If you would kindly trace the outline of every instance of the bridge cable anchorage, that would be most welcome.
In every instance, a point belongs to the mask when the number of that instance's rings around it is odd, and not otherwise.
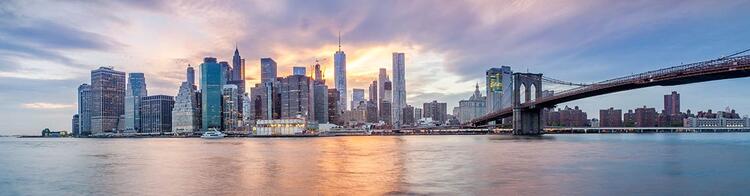
[[[542,76],[542,78],[543,82],[547,82],[549,83],[563,85],[572,86],[576,86],[583,87],[588,86],[591,84],[579,83],[575,83],[561,80],[547,77],[546,76]]]

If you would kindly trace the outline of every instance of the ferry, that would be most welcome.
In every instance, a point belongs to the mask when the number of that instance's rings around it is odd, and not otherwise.
[[[206,139],[220,139],[225,137],[226,135],[223,133],[215,129],[212,129],[212,130],[205,132],[202,134],[201,138]]]

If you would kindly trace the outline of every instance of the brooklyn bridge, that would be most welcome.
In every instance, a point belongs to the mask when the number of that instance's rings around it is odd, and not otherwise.
[[[583,84],[563,81],[545,77],[540,73],[514,73],[512,81],[512,106],[473,119],[468,126],[475,127],[498,123],[503,119],[512,117],[513,135],[539,135],[544,133],[543,126],[542,112],[544,108],[552,108],[558,104],[575,100],[606,94],[655,86],[670,86],[744,77],[750,76],[750,55],[739,56],[740,54],[750,51],[750,49],[717,59],[681,65],[607,80],[589,84]],[[543,83],[549,83],[573,86],[577,87],[555,93],[550,96],[542,97]]]

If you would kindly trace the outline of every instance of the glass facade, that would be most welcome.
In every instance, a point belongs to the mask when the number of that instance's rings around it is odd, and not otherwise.
[[[201,65],[201,80],[202,104],[201,102],[202,110],[202,127],[201,131],[207,131],[214,128],[221,131],[222,125],[222,86],[226,83],[225,70],[215,59],[217,58],[207,57]]]

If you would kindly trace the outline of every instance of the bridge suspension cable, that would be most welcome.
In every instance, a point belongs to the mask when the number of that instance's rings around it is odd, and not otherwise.
[[[542,78],[543,82],[547,82],[549,83],[562,85],[573,86],[577,86],[582,87],[589,86],[589,84],[579,83],[575,83],[561,80],[547,77],[546,76],[542,76]]]

